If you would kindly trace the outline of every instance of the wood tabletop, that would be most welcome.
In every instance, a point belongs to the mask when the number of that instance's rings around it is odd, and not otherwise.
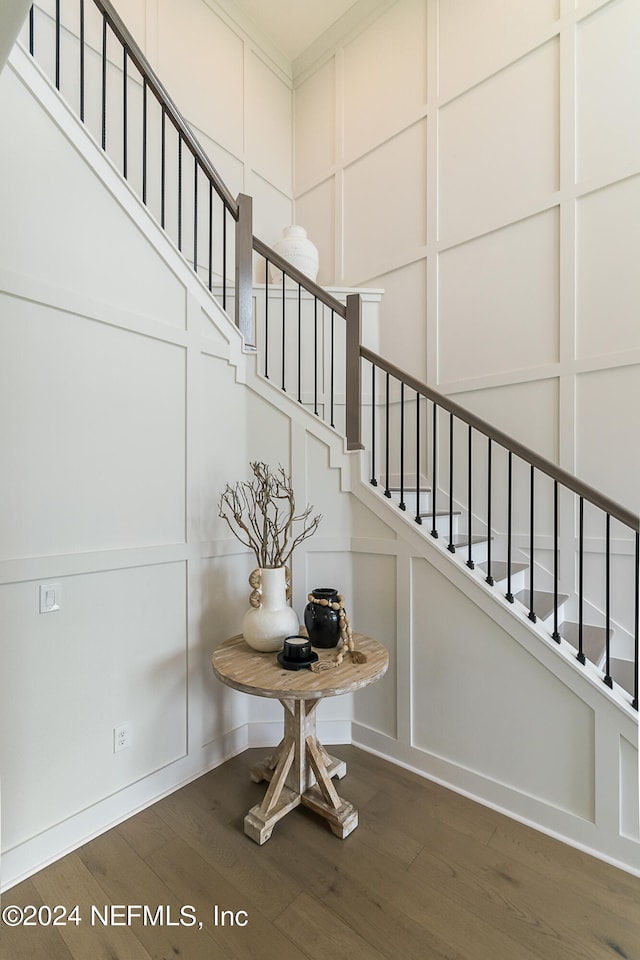
[[[366,687],[384,675],[388,667],[388,652],[382,644],[370,637],[354,632],[353,637],[356,649],[367,656],[366,663],[353,664],[348,654],[339,666],[316,673],[308,669],[293,671],[282,668],[277,661],[277,654],[257,652],[248,646],[241,635],[228,639],[218,646],[212,656],[213,671],[218,678],[232,688],[254,695],[277,699],[316,699],[344,694]],[[335,660],[336,649],[316,649],[320,660]]]

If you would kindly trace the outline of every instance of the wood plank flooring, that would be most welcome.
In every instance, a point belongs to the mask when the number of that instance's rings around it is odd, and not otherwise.
[[[360,827],[343,842],[332,835],[326,823],[301,807],[276,826],[273,836],[262,848],[243,835],[243,814],[263,796],[264,786],[251,783],[247,768],[266,752],[249,750],[8,891],[1,905],[79,905],[79,925],[0,928],[0,960],[226,960],[506,960],[640,960],[640,880],[628,875],[351,746],[331,749],[349,765],[339,791],[359,809]],[[147,916],[127,916],[125,906],[148,906]],[[105,926],[91,908],[111,909],[111,922]]]

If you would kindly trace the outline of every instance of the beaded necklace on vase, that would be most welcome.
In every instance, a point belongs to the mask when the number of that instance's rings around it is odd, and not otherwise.
[[[308,601],[319,606],[328,607],[338,613],[338,617],[340,633],[339,649],[334,660],[319,660],[310,666],[312,671],[317,672],[340,666],[344,659],[346,654],[350,654],[352,663],[365,663],[367,659],[366,655],[355,649],[355,644],[348,616],[344,607],[344,597],[338,593],[337,601],[331,601],[325,598],[319,598],[309,592]]]

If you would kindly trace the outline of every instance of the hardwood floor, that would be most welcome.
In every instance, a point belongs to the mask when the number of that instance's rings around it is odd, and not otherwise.
[[[640,880],[626,874],[353,747],[331,748],[349,764],[339,791],[359,809],[360,827],[343,842],[332,835],[326,823],[300,807],[275,827],[273,837],[261,848],[242,834],[244,812],[261,799],[265,786],[250,782],[247,767],[266,751],[246,752],[49,867],[4,895],[2,905],[78,905],[78,925],[0,928],[0,959],[11,960],[190,960],[237,958],[244,960],[432,960],[640,960]],[[126,916],[126,905],[151,908],[146,916]],[[111,909],[109,925],[102,925],[106,910]]]

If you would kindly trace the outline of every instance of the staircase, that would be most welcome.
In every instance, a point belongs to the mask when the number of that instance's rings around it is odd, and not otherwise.
[[[489,587],[536,623],[558,642],[570,645],[581,663],[590,662],[633,698],[635,691],[634,660],[613,654],[617,647],[616,629],[574,619],[578,605],[577,593],[553,591],[553,579],[541,565],[536,565],[534,579],[539,586],[534,589],[532,602],[528,584],[530,575],[528,557],[521,551],[514,551],[510,561],[506,560],[504,537],[486,532],[469,534],[469,515],[460,504],[434,509],[431,484],[423,474],[417,486],[415,474],[405,476],[403,484],[398,476],[391,476],[387,487],[383,477],[373,478],[370,482],[394,507],[421,527],[425,535],[444,543],[453,561],[470,569]],[[607,671],[607,653],[609,649],[609,666]],[[475,517],[472,526],[476,529]]]
[[[79,27],[64,27],[60,2],[52,19],[33,7],[29,18],[28,41],[30,53],[48,63],[52,83],[60,90],[61,34],[65,33],[65,57],[74,44],[78,65],[78,89],[73,92],[80,120],[94,123],[94,134],[106,151],[113,150],[111,102],[107,95],[107,72],[120,62],[122,93],[115,116],[125,125],[116,139],[118,154],[113,159],[206,287],[234,317],[247,345],[257,346],[263,377],[344,436],[348,450],[360,450],[369,488],[455,563],[559,646],[570,649],[577,665],[594,664],[605,688],[622,690],[624,701],[638,710],[639,517],[397,368],[361,344],[361,298],[349,294],[345,306],[282,259],[252,233],[251,197],[233,197],[115,10],[107,0],[82,0]],[[89,82],[85,57],[85,19],[90,11],[101,23],[100,71]],[[141,178],[132,183],[133,148],[127,135],[136,101],[141,132]],[[152,153],[149,132],[153,124],[161,131],[160,155]],[[611,584],[617,576],[627,583],[621,606]],[[312,304],[312,323],[303,318],[302,297]],[[85,92],[99,90],[98,103],[89,104]],[[273,266],[281,273],[277,284],[269,280]],[[122,56],[110,54],[115,37]],[[256,275],[265,281],[258,291],[253,288]],[[169,165],[177,171],[177,179],[166,176]],[[600,524],[596,547],[592,532]],[[169,223],[168,210],[177,211]]]

